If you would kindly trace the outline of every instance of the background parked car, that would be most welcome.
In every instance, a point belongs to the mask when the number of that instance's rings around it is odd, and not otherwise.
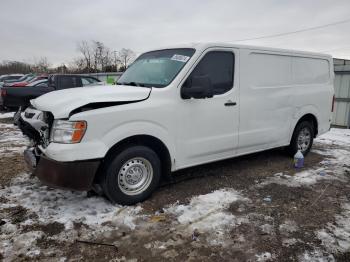
[[[38,84],[34,86],[29,85],[22,87],[3,87],[1,91],[2,104],[3,108],[8,109],[18,109],[20,106],[23,109],[30,105],[30,100],[52,91],[70,88],[88,86],[99,85],[102,83],[98,79],[90,76],[80,75],[63,75],[58,74],[54,75],[50,75],[48,78],[48,81],[47,85]]]
[[[19,79],[11,80],[5,80],[3,86],[3,87],[7,87],[11,86],[16,83],[24,82],[28,82],[35,78],[37,76],[34,74],[28,74],[24,76]]]
[[[17,80],[23,77],[25,75],[21,74],[8,74],[0,76],[0,82],[4,82],[6,80]]]
[[[46,75],[40,75],[28,80],[20,82],[15,82],[10,84],[9,86],[15,87],[19,87],[28,86],[30,84],[39,80],[46,79],[48,79],[48,76]]]
[[[48,80],[46,79],[39,79],[41,80],[37,80],[26,85],[28,87],[43,87],[47,88],[48,86]],[[0,90],[0,109],[4,109],[3,106],[3,100],[1,94],[1,87]]]
[[[29,87],[35,87],[33,86],[42,87],[48,87],[48,79],[42,79],[34,81],[33,81],[25,86]]]
[[[2,75],[0,78],[0,89],[3,85],[5,80],[6,81],[10,81],[14,80],[17,81],[25,76],[22,74],[11,74],[9,75]]]

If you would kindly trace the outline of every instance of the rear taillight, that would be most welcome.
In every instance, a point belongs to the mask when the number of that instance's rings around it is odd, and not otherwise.
[[[331,112],[334,112],[335,100],[335,95],[333,95],[332,103],[332,107]]]
[[[1,96],[4,97],[5,97],[7,93],[6,90],[2,89],[1,92]]]

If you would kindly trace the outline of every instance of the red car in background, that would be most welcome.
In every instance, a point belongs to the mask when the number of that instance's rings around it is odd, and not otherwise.
[[[41,75],[39,76],[34,77],[31,79],[26,80],[28,81],[18,82],[14,83],[9,86],[13,87],[23,87],[28,85],[34,82],[39,80],[48,79],[48,75]]]

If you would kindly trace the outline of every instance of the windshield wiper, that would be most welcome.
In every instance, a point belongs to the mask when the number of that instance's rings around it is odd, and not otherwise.
[[[145,84],[141,83],[133,82],[122,82],[120,83],[116,83],[119,85],[127,85],[132,86],[145,87]]]

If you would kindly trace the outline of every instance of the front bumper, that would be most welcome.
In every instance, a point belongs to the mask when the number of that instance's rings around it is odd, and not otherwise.
[[[25,159],[27,163],[34,171],[34,175],[38,177],[42,183],[52,187],[84,191],[91,190],[95,176],[98,168],[100,164],[100,160],[72,161],[74,162],[61,162],[53,160],[44,156],[36,157],[33,152],[25,151]],[[37,161],[33,162],[34,159],[37,159]]]

